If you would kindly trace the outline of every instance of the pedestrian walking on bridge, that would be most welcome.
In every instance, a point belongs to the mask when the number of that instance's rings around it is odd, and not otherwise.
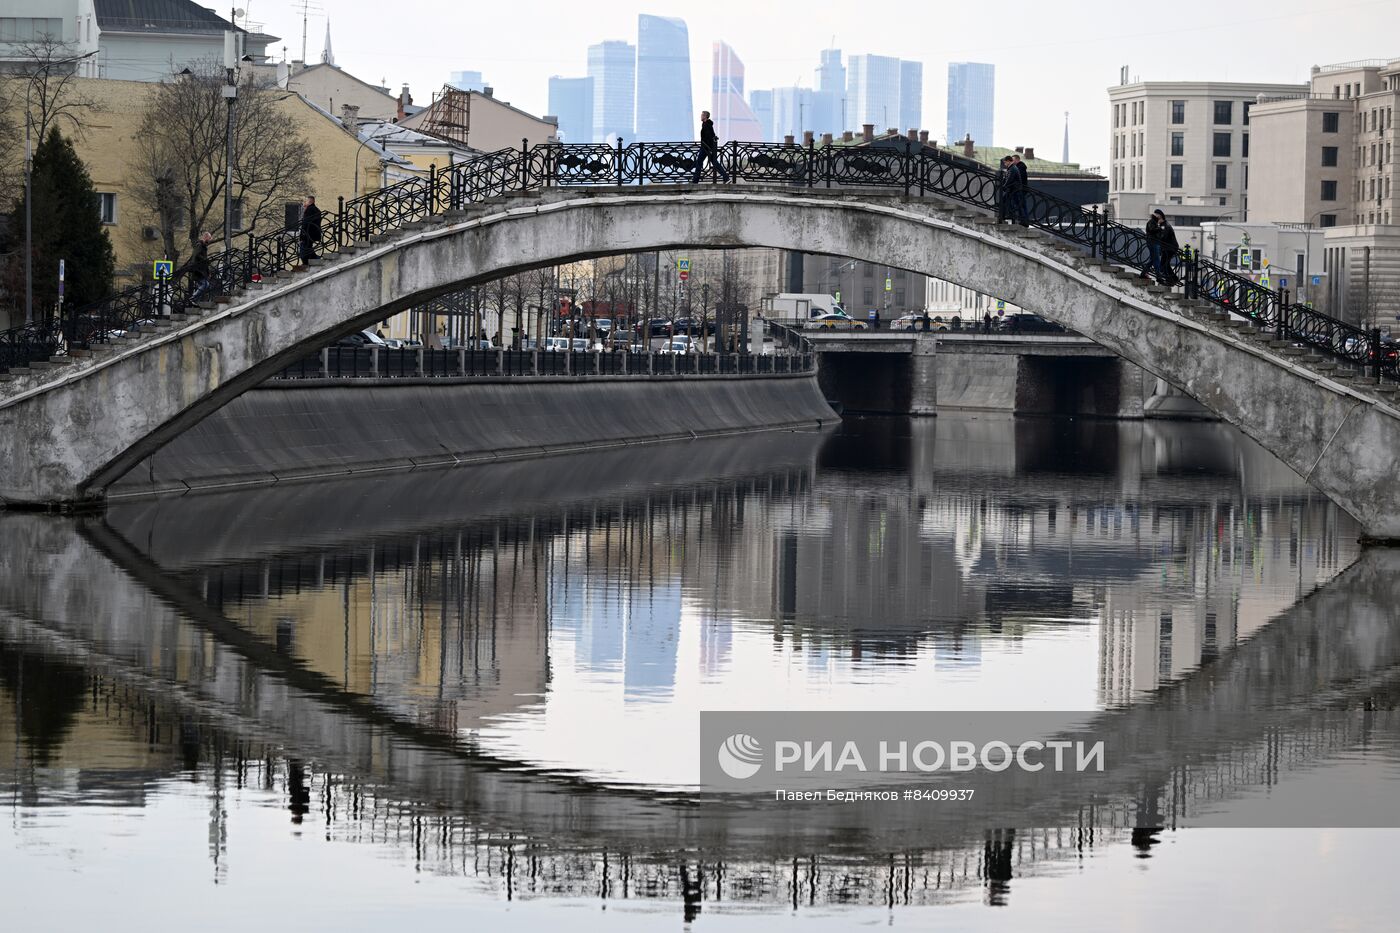
[[[299,226],[299,258],[303,268],[315,255],[315,248],[322,236],[322,212],[316,204],[314,196],[307,196],[304,200]]]
[[[720,161],[718,153],[719,143],[713,126],[710,111],[701,111],[700,150],[697,158],[693,181],[698,184],[701,180],[704,167],[707,160],[718,173],[722,181],[728,183],[729,177]]]

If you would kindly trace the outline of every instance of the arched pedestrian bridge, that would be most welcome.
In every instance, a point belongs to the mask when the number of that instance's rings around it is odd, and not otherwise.
[[[65,342],[73,352],[41,363],[0,388],[0,498],[13,504],[100,500],[107,485],[160,445],[318,345],[442,294],[516,272],[590,257],[674,248],[772,247],[886,263],[998,296],[1077,331],[1181,389],[1250,435],[1359,519],[1369,537],[1400,540],[1400,489],[1392,478],[1400,431],[1394,360],[1385,358],[1377,339],[1199,259],[1175,257],[1185,290],[1143,285],[1131,270],[1147,260],[1142,235],[1075,206],[1030,192],[1031,227],[998,227],[990,213],[997,178],[934,150],[823,149],[737,144],[726,152],[736,184],[687,185],[694,144],[637,144],[629,148],[549,146],[495,154],[361,198],[328,215],[327,260],[293,273],[294,245],[282,233],[254,240],[217,263],[230,303],[197,309],[176,294],[124,293],[96,308],[76,309],[59,327],[10,338],[8,346],[45,354]],[[111,342],[106,337],[169,307],[177,311],[150,333]]]

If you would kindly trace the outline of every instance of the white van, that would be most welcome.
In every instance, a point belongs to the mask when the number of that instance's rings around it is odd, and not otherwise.
[[[802,324],[832,315],[847,318],[850,317],[833,295],[819,293],[781,293],[763,298],[762,313],[765,318],[781,322]]]

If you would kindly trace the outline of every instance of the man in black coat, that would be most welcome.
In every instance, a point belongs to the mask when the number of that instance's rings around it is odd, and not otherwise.
[[[186,266],[189,277],[190,289],[190,302],[198,302],[211,288],[210,275],[210,263],[208,255],[208,246],[212,239],[212,234],[207,231],[201,234],[195,245],[190,259]]]
[[[1028,172],[1028,167],[1019,154],[1011,154],[1012,166],[1016,171],[1019,177],[1019,190],[1016,196],[1015,205],[1017,212],[1017,218],[1022,226],[1029,226],[1029,217],[1026,202],[1029,187]]]
[[[322,233],[321,226],[322,211],[316,205],[314,196],[307,196],[303,202],[303,207],[299,227],[299,258],[304,266],[315,254],[315,245],[320,241]]]
[[[1014,221],[1019,219],[1021,195],[1022,191],[1021,174],[1015,167],[1011,156],[1006,156],[1001,160],[999,214],[999,222]]]
[[[700,183],[705,162],[707,159],[713,168],[718,172],[722,181],[729,182],[728,174],[718,159],[718,149],[719,145],[709,111],[701,111],[700,152],[697,158],[693,179],[693,183]]]

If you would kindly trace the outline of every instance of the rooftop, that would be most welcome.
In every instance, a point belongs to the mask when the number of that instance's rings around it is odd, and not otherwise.
[[[217,13],[190,0],[93,0],[93,8],[100,28],[110,32],[220,34],[229,30],[248,32],[221,17]],[[269,42],[277,37],[266,36]]]

